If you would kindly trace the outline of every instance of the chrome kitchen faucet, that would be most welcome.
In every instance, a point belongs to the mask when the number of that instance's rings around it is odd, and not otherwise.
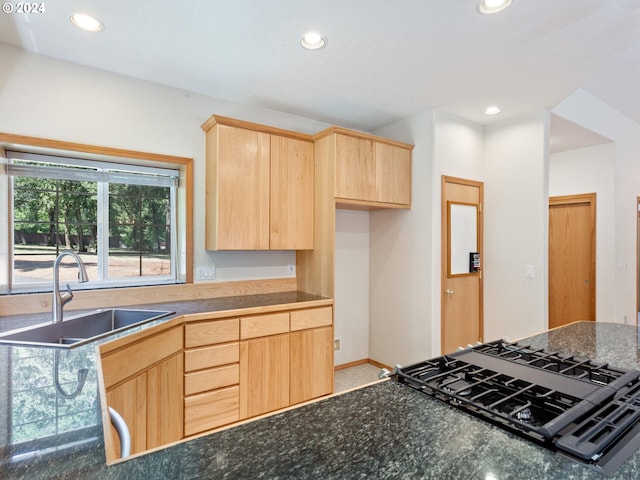
[[[62,258],[66,256],[70,256],[74,258],[78,267],[78,280],[81,284],[89,281],[88,276],[84,265],[80,257],[73,250],[66,250],[59,254],[55,261],[53,269],[53,292],[52,309],[53,323],[63,322],[63,306],[73,299],[73,294],[68,283],[67,284],[67,292],[60,294],[59,277],[59,271]]]

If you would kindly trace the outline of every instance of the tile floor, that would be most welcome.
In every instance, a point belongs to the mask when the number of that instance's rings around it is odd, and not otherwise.
[[[334,382],[334,392],[336,393],[379,380],[378,376],[381,369],[370,364],[363,364],[335,371]]]

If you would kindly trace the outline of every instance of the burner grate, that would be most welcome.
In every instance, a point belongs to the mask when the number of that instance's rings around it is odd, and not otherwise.
[[[574,356],[564,355],[558,352],[550,352],[543,349],[535,349],[528,345],[521,345],[500,340],[479,346],[473,349],[485,354],[507,359],[557,373],[587,380],[598,385],[605,385],[614,381],[627,371],[611,367],[607,364],[598,364],[586,359],[579,359]]]
[[[397,369],[395,375],[399,382],[473,414],[569,457],[603,473],[614,471],[640,446],[640,371],[628,371],[578,358],[514,343],[497,341]]]
[[[538,427],[544,425],[580,402],[580,398],[503,373],[494,369],[482,368],[461,360],[444,357],[435,361],[421,363],[412,367],[404,368],[399,372],[399,378],[406,383],[456,405],[463,405],[484,411],[488,414],[494,415],[521,428],[535,432]]]

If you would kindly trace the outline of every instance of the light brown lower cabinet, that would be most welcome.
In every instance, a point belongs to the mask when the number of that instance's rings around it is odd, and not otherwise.
[[[132,455],[239,421],[332,393],[333,389],[333,309],[331,305],[311,308],[273,311],[243,315],[208,319],[181,317],[171,320],[170,325],[162,324],[100,345],[101,371],[101,388],[107,405],[117,410],[126,422],[131,433]],[[108,462],[117,459],[120,448],[118,436],[112,427],[104,430]],[[103,417],[107,423],[109,419],[104,412]]]
[[[181,326],[146,337],[135,344],[125,344],[110,351],[107,343],[101,346],[102,371],[107,405],[114,408],[126,421],[131,437],[131,453],[133,454],[183,439],[183,381],[184,361],[182,349],[183,339]],[[120,441],[114,428],[110,427],[107,444],[107,459],[112,460],[119,457]]]
[[[184,411],[184,435],[189,436],[210,430],[239,420],[239,352],[240,322],[239,318],[210,320],[185,324]]]
[[[290,404],[295,404],[332,393],[334,381],[333,368],[333,330],[331,326],[299,331],[290,333],[291,349],[290,388]]]
[[[232,386],[212,391],[190,396],[185,398],[184,429],[185,436],[189,436],[235,422],[239,420],[239,389],[238,385]]]
[[[240,342],[240,418],[244,419],[289,406],[289,393],[290,335],[288,333],[262,338],[258,338]]]
[[[147,393],[146,403],[147,413],[147,428],[146,449],[155,448],[179,440],[183,437],[183,414],[178,408],[181,403],[182,385],[178,378],[183,371],[183,357],[180,353],[168,359],[158,365],[150,368],[146,373]]]

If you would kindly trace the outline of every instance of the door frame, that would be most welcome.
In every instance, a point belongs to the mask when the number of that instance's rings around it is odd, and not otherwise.
[[[451,183],[478,188],[479,193],[477,232],[478,251],[481,259],[481,266],[477,274],[467,274],[467,276],[472,275],[478,275],[479,282],[478,303],[479,312],[478,325],[478,337],[484,340],[483,301],[484,297],[483,282],[483,271],[485,266],[484,247],[484,214],[483,210],[484,196],[484,182],[445,175],[442,175],[441,182],[441,264],[440,287],[440,303],[441,309],[440,324],[440,348],[442,353],[445,349],[445,334],[446,330],[445,319],[445,313],[446,299],[445,286],[447,281],[449,269],[448,238],[448,225],[449,221],[448,206],[449,202],[445,199],[445,188],[447,183]]]
[[[596,320],[597,310],[597,304],[596,251],[596,235],[597,231],[596,216],[596,211],[597,193],[586,193],[584,194],[578,194],[554,196],[549,196],[549,211],[552,206],[561,205],[583,204],[588,202],[590,210],[591,236],[591,247],[590,276],[593,280],[593,297],[594,321]],[[549,275],[547,291],[547,327],[549,327],[550,319],[549,313],[550,311],[550,299],[551,279]],[[550,247],[548,243],[547,250],[548,260],[549,262],[549,253]],[[551,235],[549,230],[548,235]]]

